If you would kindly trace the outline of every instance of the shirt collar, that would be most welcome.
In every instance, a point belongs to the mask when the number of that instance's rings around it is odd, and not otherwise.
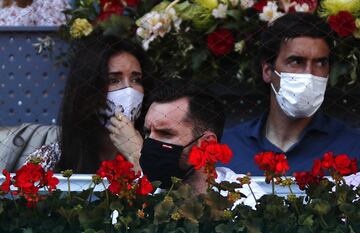
[[[337,130],[337,126],[336,128],[331,125],[329,117],[325,116],[322,112],[318,111],[313,117],[313,118],[310,123],[305,129],[303,133],[304,134],[305,134],[310,131],[317,131],[322,133],[329,134],[333,132],[335,130]],[[268,112],[264,112],[261,116],[250,123],[252,126],[250,131],[249,129],[249,137],[255,138],[259,140],[263,137],[262,131],[264,126],[265,126],[268,114]]]

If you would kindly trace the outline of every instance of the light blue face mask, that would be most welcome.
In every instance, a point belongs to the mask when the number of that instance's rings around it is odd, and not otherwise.
[[[280,77],[280,87],[278,93],[271,82],[271,86],[273,90],[276,95],[277,102],[283,111],[286,115],[292,118],[303,118],[312,116],[319,108],[324,100],[324,96],[328,79],[327,77],[321,77],[310,74],[298,73],[288,73],[282,72],[279,74],[275,69],[274,73]]]

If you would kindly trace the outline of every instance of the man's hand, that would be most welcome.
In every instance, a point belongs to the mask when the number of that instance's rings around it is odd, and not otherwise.
[[[139,132],[135,128],[133,123],[121,113],[116,113],[116,117],[112,117],[110,120],[111,124],[107,127],[110,132],[110,138],[113,143],[120,153],[125,156],[128,161],[134,164],[134,169],[136,172],[142,170],[139,164],[140,152],[142,148],[143,144],[143,139]]]

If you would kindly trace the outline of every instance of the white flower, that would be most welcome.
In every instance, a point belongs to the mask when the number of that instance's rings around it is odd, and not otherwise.
[[[149,44],[157,38],[158,36],[163,37],[169,32],[170,32],[173,25],[176,31],[180,30],[180,25],[182,21],[181,18],[178,17],[174,8],[169,8],[161,12],[153,11],[146,14],[141,18],[139,22],[139,26],[137,29],[137,34],[142,40],[142,45],[145,50],[149,49]]]
[[[180,29],[180,27],[182,20],[180,17],[178,17],[174,8],[171,8],[166,10],[166,14],[168,14],[170,16],[174,26],[177,31],[181,30]]]
[[[298,12],[309,12],[310,9],[308,4],[306,3],[301,4],[303,5],[297,4],[295,6],[295,11]]]
[[[272,2],[268,2],[266,6],[263,7],[263,12],[259,14],[259,16],[260,20],[269,22],[269,23],[275,20],[284,14],[278,11],[278,7],[276,3]]]
[[[39,54],[44,50],[51,50],[55,44],[55,41],[49,36],[47,36],[42,38],[40,37],[37,38],[38,43],[34,43],[31,45],[37,49],[37,53],[39,53]]]
[[[239,53],[240,54],[242,53],[245,47],[245,42],[244,40],[240,40],[242,41],[237,42],[234,47],[234,51]]]
[[[228,6],[224,4],[219,4],[218,7],[212,10],[212,15],[216,18],[226,18],[226,15]]]
[[[241,1],[240,5],[242,9],[246,9],[251,8],[254,4],[254,0],[241,0]]]

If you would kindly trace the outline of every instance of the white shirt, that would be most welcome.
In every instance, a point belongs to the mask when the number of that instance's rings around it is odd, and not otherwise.
[[[236,173],[230,169],[225,167],[217,167],[216,170],[218,176],[216,180],[214,180],[218,183],[223,182],[221,181],[235,182],[239,183],[238,179],[237,178],[245,176],[245,175]],[[243,187],[238,190],[243,194],[246,195],[246,198],[242,198],[234,203],[234,207],[239,204],[244,204],[250,206],[254,208],[256,203],[248,185],[244,185]],[[253,192],[256,198],[257,199],[266,194],[264,190],[255,182],[251,181],[250,185]],[[222,195],[226,195],[226,192],[223,192]]]

